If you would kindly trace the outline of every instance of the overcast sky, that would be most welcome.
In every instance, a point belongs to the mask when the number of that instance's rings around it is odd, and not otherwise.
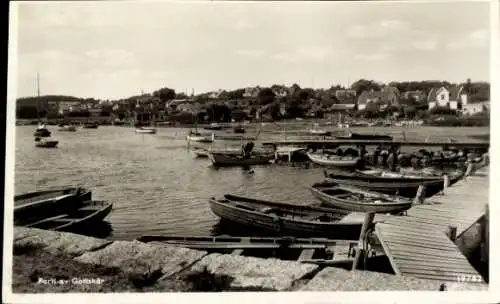
[[[247,86],[297,83],[303,87],[327,87],[339,83],[345,85],[361,78],[383,81],[420,80],[429,79],[456,82],[468,79],[489,81],[489,4],[480,2],[434,3],[319,2],[311,3],[297,2],[245,3],[215,2],[145,2],[87,2],[80,3],[18,3],[18,97],[36,95],[36,72],[40,73],[40,94],[58,94],[102,98],[118,98],[151,91],[167,86],[179,91],[189,91],[193,88],[196,93],[219,89],[233,89]]]

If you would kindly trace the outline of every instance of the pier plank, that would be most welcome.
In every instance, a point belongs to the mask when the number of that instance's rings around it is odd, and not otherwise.
[[[314,254],[315,250],[313,249],[306,249],[302,250],[300,255],[298,259],[298,261],[307,260],[311,260]]]

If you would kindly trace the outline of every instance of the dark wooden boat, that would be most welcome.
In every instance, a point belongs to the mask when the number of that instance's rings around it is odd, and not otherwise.
[[[409,209],[412,205],[412,201],[406,198],[367,191],[359,188],[331,183],[315,183],[310,189],[313,195],[321,201],[326,206],[348,210],[354,212],[396,213],[398,213]]]
[[[218,200],[214,198],[210,199],[210,207],[213,213],[222,219],[254,228],[270,231],[281,235],[325,237],[343,239],[354,239],[359,237],[361,226],[359,223],[338,223],[346,215],[345,211],[328,208],[309,206],[300,206],[241,197],[231,195],[225,195],[223,199]]]
[[[244,158],[240,155],[231,153],[208,152],[208,156],[212,163],[216,167],[241,166],[261,165],[268,164],[275,158],[274,153],[257,153],[253,152],[249,157]]]
[[[35,147],[42,148],[56,148],[59,142],[60,141],[54,140],[44,140],[40,138],[37,137],[35,141]]]
[[[27,193],[14,196],[14,222],[17,224],[22,224],[28,221],[58,214],[70,210],[79,208],[83,202],[92,199],[92,193],[89,189],[74,187],[69,187],[67,188],[56,188],[48,190]]]
[[[43,128],[39,129],[38,129],[33,133],[34,137],[49,137],[51,136],[51,132],[47,129]]]
[[[430,197],[442,191],[444,187],[444,176],[428,175],[412,173],[389,173],[385,171],[374,170],[371,172],[364,171],[348,172],[337,171],[329,173],[324,171],[325,176],[328,181],[344,185],[348,185],[382,193],[396,195],[411,198],[415,197],[418,189],[420,185],[425,186],[424,197]],[[462,178],[465,172],[462,170],[457,170],[448,175],[449,187]]]
[[[106,216],[111,212],[113,205],[104,201],[90,201],[92,200],[83,202],[80,208],[72,210],[66,213],[61,213],[57,215],[28,223],[24,225],[25,227],[59,231],[70,231],[87,227],[91,228],[93,224],[103,221]]]
[[[387,135],[368,134],[350,133],[349,135],[345,136],[336,136],[337,139],[342,140],[377,140],[392,141],[394,137]]]

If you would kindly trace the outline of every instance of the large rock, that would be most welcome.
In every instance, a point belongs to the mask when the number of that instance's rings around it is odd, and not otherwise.
[[[265,259],[235,255],[221,254],[212,254],[205,257],[191,268],[192,271],[203,271],[205,268],[210,272],[216,275],[225,275],[233,278],[229,288],[231,290],[271,290],[280,291],[290,289],[296,281],[316,270],[319,266],[311,264],[305,264],[293,261],[287,261],[275,259]]]
[[[99,249],[111,243],[111,241],[69,233],[50,231],[41,229],[16,227],[14,231],[14,246],[20,247],[27,246],[39,247],[54,254],[64,254],[72,256],[77,256],[87,252]]]
[[[171,247],[160,245],[151,245],[136,241],[116,241],[110,245],[100,250],[86,253],[74,259],[80,262],[102,265],[109,267],[117,267],[128,273],[141,274],[160,270],[165,278],[177,273],[190,266],[208,253],[201,251],[178,247]]]
[[[446,283],[446,290],[488,290],[487,285],[481,284],[462,284],[450,282],[442,282],[436,280],[427,280],[403,276],[398,276],[382,273],[366,271],[348,271],[343,269],[330,267],[322,270],[312,279],[299,290],[304,291],[391,291],[414,290],[438,291],[442,283]]]

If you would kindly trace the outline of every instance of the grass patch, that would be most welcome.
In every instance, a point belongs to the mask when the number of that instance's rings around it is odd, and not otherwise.
[[[195,292],[215,292],[226,291],[230,289],[230,286],[234,278],[230,276],[226,275],[220,275],[211,273],[205,265],[203,271],[191,272],[187,273],[182,276],[183,281],[184,281],[190,285],[190,291]]]

